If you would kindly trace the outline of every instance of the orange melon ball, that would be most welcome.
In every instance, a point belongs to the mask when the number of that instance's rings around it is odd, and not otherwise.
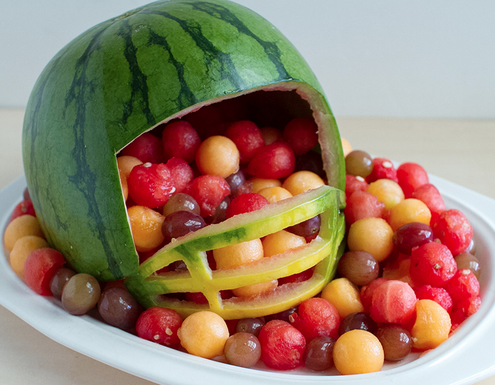
[[[133,156],[123,155],[125,156],[121,156],[117,157],[117,161],[118,169],[128,178],[130,174],[132,169],[136,166],[142,164],[142,161],[137,158]]]
[[[24,278],[24,268],[25,262],[30,253],[35,250],[42,248],[48,247],[48,243],[45,239],[38,236],[30,235],[19,238],[16,242],[10,254],[10,263],[13,271],[22,279]]]
[[[188,353],[201,357],[210,359],[223,354],[225,344],[229,336],[229,331],[226,323],[223,318],[211,311],[200,311],[192,314],[185,318],[181,326],[177,332],[181,345],[186,349]]]
[[[233,294],[238,297],[250,297],[269,292],[274,291],[278,285],[278,280],[276,279],[274,280],[265,282],[257,284],[245,286],[238,288],[232,290]]]
[[[343,318],[352,313],[359,312],[363,312],[364,308],[360,299],[360,292],[357,286],[346,278],[338,278],[333,280],[325,286],[322,292],[321,297],[333,305],[338,311],[341,318]]]
[[[264,251],[264,255],[268,257],[274,255],[281,254],[291,249],[294,249],[305,245],[307,240],[303,237],[294,234],[284,230],[282,230],[275,233],[267,235],[262,242]]]
[[[392,237],[394,233],[390,225],[383,218],[365,218],[354,222],[350,227],[347,239],[349,250],[354,251],[365,251],[371,254],[378,262],[382,262],[384,260],[392,253],[394,246]]]
[[[267,187],[262,189],[257,193],[263,196],[267,199],[270,204],[275,203],[281,200],[282,200],[293,197],[293,196],[289,191],[282,187]]]
[[[151,251],[160,246],[165,239],[162,233],[162,225],[165,218],[162,214],[147,207],[137,205],[128,208],[128,214],[132,233],[136,249],[139,252],[146,252]]]
[[[265,145],[268,145],[274,142],[282,137],[282,132],[276,128],[274,127],[266,126],[268,127],[264,127],[260,128],[264,141]]]
[[[226,246],[225,247],[213,250],[213,255],[216,263],[217,269],[231,269],[263,258],[264,254],[263,246],[261,240],[257,238],[257,239]]]
[[[340,336],[335,343],[333,350],[333,360],[336,368],[342,375],[361,374],[381,371],[384,361],[384,353],[383,348],[378,338],[370,332],[364,330],[356,329],[347,332]]]
[[[293,196],[295,196],[306,191],[317,188],[325,184],[322,178],[315,173],[310,171],[299,171],[294,173],[287,177],[283,183],[282,187],[289,191]]]
[[[248,180],[248,183],[252,185],[252,192],[257,193],[261,190],[265,188],[272,187],[280,187],[282,186],[282,182],[280,180],[276,179],[269,179],[253,177]]]
[[[341,140],[343,151],[343,152],[345,158],[353,149],[349,141],[342,137],[341,136]]]
[[[4,243],[7,250],[12,251],[13,248],[17,240],[25,236],[32,235],[44,238],[44,234],[40,226],[38,219],[32,215],[26,214],[15,218],[8,224],[4,232]]]
[[[430,225],[431,213],[426,204],[417,199],[411,198],[401,201],[390,209],[389,218],[389,223],[394,231],[407,223],[418,222]]]
[[[216,175],[225,178],[235,173],[239,170],[240,156],[239,152],[235,144],[232,140],[224,136],[216,135],[207,138],[199,146],[196,153],[196,164],[198,168],[203,175]]]
[[[447,311],[436,302],[428,299],[422,299],[417,301],[415,306],[416,312],[416,319],[411,331],[412,332],[413,346],[415,349],[426,350],[436,348],[448,338],[451,327],[451,318]]]
[[[399,184],[392,180],[388,179],[379,179],[369,184],[366,191],[375,196],[385,205],[384,209],[388,210],[400,202],[405,199],[404,193]]]

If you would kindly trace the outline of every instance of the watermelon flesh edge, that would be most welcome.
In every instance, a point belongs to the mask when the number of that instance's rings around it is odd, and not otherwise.
[[[199,310],[210,309],[226,319],[263,316],[285,310],[318,293],[334,274],[339,256],[338,251],[344,236],[344,217],[340,212],[344,199],[342,191],[328,186],[324,186],[268,206],[261,210],[235,216],[219,224],[211,225],[172,242],[142,264],[137,274],[126,281],[126,286],[144,307],[161,306],[174,309],[184,316]],[[301,248],[271,257],[267,257],[250,264],[227,270],[210,270],[206,257],[205,251],[265,236],[310,218],[320,214],[322,226],[318,237],[314,240]],[[246,299],[233,298],[223,301],[220,296],[221,291],[273,280],[304,271],[314,266],[313,277],[301,283],[280,285],[275,292]],[[208,300],[208,305],[198,304],[165,297],[169,293],[202,292]],[[179,259],[186,263],[189,272],[156,274],[156,271]]]

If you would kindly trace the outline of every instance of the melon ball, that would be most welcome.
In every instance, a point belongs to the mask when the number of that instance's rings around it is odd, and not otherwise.
[[[347,242],[350,251],[365,251],[369,253],[379,262],[384,261],[392,252],[394,247],[393,240],[394,233],[390,225],[383,218],[366,218],[355,221],[350,227]]]
[[[394,323],[404,325],[408,323],[413,317],[415,313],[415,307],[417,300],[415,292],[409,284],[405,282],[397,280],[389,280],[378,286],[373,292],[372,297],[372,302],[370,308],[370,315],[377,323]]]

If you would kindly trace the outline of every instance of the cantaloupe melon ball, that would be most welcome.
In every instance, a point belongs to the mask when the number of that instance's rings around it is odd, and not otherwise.
[[[338,338],[333,349],[333,360],[336,368],[342,375],[360,374],[380,371],[384,363],[384,353],[383,348],[378,338],[368,331],[356,329],[345,333]]]
[[[354,251],[365,251],[369,253],[379,262],[383,261],[390,255],[393,250],[394,246],[392,238],[394,233],[390,225],[383,218],[365,218],[354,222],[350,227],[347,239],[349,250]]]

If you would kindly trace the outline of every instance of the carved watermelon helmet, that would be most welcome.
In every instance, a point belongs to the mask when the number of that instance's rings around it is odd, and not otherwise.
[[[336,122],[319,83],[307,64],[290,42],[272,25],[257,14],[240,5],[224,0],[172,0],[154,2],[97,25],[82,34],[67,45],[49,62],[37,81],[28,102],[23,129],[23,161],[30,194],[40,223],[50,244],[61,252],[77,271],[91,274],[103,281],[127,278],[126,286],[144,306],[161,305],[176,309],[185,316],[198,309],[211,309],[227,319],[271,314],[288,308],[318,293],[335,272],[339,247],[344,235],[344,161]],[[254,212],[237,216],[219,224],[211,225],[170,243],[140,266],[123,198],[116,159],[117,153],[142,134],[172,120],[183,117],[206,106],[249,95],[263,107],[267,102],[296,117],[312,117],[318,125],[319,146],[328,185]],[[319,237],[300,250],[285,254],[277,259],[264,258],[256,264],[229,270],[210,270],[205,251],[264,236],[318,215],[323,219]],[[248,300],[236,299],[222,300],[219,291],[282,277],[306,270],[315,266],[313,278],[301,283],[281,286],[272,294]],[[183,292],[203,292],[209,304],[195,304],[166,296]],[[189,267],[187,273],[155,273],[160,269],[180,259]]]

